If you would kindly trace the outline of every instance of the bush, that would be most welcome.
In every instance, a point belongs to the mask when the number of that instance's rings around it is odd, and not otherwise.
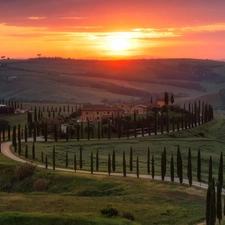
[[[123,212],[123,216],[122,217],[132,221],[136,220],[135,219],[132,213],[128,212]]]
[[[24,164],[16,168],[14,173],[16,180],[20,181],[33,174],[35,170],[36,166],[36,165],[29,163],[25,163],[27,164]]]
[[[40,179],[42,178],[38,179],[34,182],[33,186],[33,190],[36,191],[40,192],[45,191],[47,191],[49,184],[49,180],[45,179]]]
[[[109,217],[116,217],[118,214],[118,210],[117,209],[112,207],[112,205],[108,205],[107,208],[105,208],[101,210],[101,214],[106,216]]]

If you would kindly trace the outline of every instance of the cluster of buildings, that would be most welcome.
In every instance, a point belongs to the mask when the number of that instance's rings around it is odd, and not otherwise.
[[[135,103],[121,103],[117,105],[113,106],[101,104],[87,104],[83,105],[82,112],[82,114],[80,118],[81,121],[88,121],[86,120],[93,121],[100,121],[105,118],[110,119],[114,116],[130,115],[134,113],[139,114],[146,114],[149,107],[158,107],[158,108],[165,104],[163,99],[157,99],[155,103],[133,104]]]

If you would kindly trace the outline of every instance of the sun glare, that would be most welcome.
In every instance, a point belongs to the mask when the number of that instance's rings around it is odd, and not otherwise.
[[[129,55],[129,49],[131,46],[131,35],[130,37],[129,33],[115,33],[117,34],[112,34],[108,36],[107,35],[106,43],[106,47],[108,51],[109,51],[111,55]]]

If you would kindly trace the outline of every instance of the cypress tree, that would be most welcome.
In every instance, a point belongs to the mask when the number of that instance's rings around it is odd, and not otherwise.
[[[77,165],[76,154],[74,154],[74,169],[75,173],[77,169]]]
[[[183,168],[182,157],[180,154],[180,161],[179,168],[180,174],[179,179],[180,183],[183,183]]]
[[[32,158],[34,161],[35,157],[35,145],[33,141],[32,150]]]
[[[168,105],[169,103],[169,99],[168,94],[169,93],[165,92],[164,97],[164,101],[165,105]]]
[[[167,112],[166,116],[167,114],[166,119],[166,128],[167,126],[166,130],[167,128],[167,133],[169,133],[169,112],[168,111],[170,110],[167,110]]]
[[[88,118],[87,123],[87,131],[88,129],[87,135],[87,139],[90,140],[90,123]]]
[[[58,125],[54,124],[54,138],[56,143],[58,141],[57,136],[58,136],[57,131],[57,126]]]
[[[108,140],[110,140],[111,136],[110,138],[111,134],[110,121],[109,119],[108,121]]]
[[[81,129],[80,127],[81,135],[81,139],[85,138],[83,136],[83,122],[81,122]]]
[[[174,182],[174,162],[173,155],[172,153],[171,160],[170,169],[171,181]]]
[[[45,123],[44,136],[45,142],[47,142],[48,130],[48,126],[46,121]]]
[[[83,165],[82,162],[82,146],[80,146],[80,168],[81,170]]]
[[[217,213],[217,219],[219,220],[219,224],[221,224],[222,216],[222,198],[221,200],[222,188],[220,182],[217,182],[217,202],[216,200],[217,205],[216,209]]]
[[[55,146],[53,146],[53,152],[52,161],[53,159],[52,163],[53,167],[53,171],[55,171]]]
[[[11,132],[10,125],[8,125],[8,141],[10,141],[10,134]]]
[[[76,128],[77,141],[79,141],[80,137],[80,127],[79,123],[77,123]]]
[[[137,125],[136,122],[137,124],[136,117],[136,110],[134,110],[134,123],[133,121],[134,125],[134,135],[136,139],[137,135],[137,129],[136,131],[137,126],[136,128]]]
[[[91,158],[90,162],[91,174],[93,174],[93,163],[94,165],[93,160],[93,151],[91,151]]]
[[[26,144],[25,151],[25,158],[28,158],[28,146]]]
[[[177,176],[180,177],[180,163],[181,155],[180,151],[180,147],[178,144],[177,149]]]
[[[66,130],[66,140],[68,143],[69,135],[69,127],[67,125]]]
[[[99,153],[97,148],[96,155],[96,171],[98,171],[99,167]]]
[[[138,177],[139,179],[139,159],[137,155],[136,168],[137,179]]]
[[[133,170],[133,150],[131,146],[130,149],[130,167],[129,165],[130,168],[131,173]]]
[[[224,209],[223,215],[225,216],[225,196],[224,199],[224,205],[223,209]]]
[[[27,125],[25,125],[24,136],[25,134],[25,142],[27,142],[27,137],[28,139],[27,134],[28,136],[27,131]]]
[[[48,156],[46,154],[45,161],[45,167],[47,170],[48,166]]]
[[[212,180],[212,157],[210,156],[209,162],[209,166],[208,179],[208,184],[210,184]]]
[[[172,105],[174,102],[174,95],[172,93],[171,96],[170,101]]]
[[[68,151],[66,151],[66,155],[65,166],[68,167]]]
[[[201,154],[199,148],[198,150],[197,165],[197,178],[198,182],[201,182]]]
[[[98,140],[100,140],[100,121],[98,121]]]
[[[34,121],[37,122],[37,110],[35,105],[34,114]]]
[[[163,125],[164,127],[163,120],[163,111],[161,111],[160,122],[161,135],[162,133],[163,135]]]
[[[21,134],[20,123],[18,126],[18,152],[20,156],[21,154]]]
[[[191,154],[191,150],[189,147],[188,158],[188,164],[187,169],[188,167],[188,173],[189,185],[192,186],[192,169]]]
[[[111,170],[111,161],[110,152],[108,155],[108,173],[110,176]]]
[[[123,176],[126,177],[126,164],[125,153],[123,150]]]
[[[175,120],[174,115],[173,113],[172,124],[172,129],[174,133],[175,130]]]
[[[154,132],[156,136],[157,134],[157,112],[154,112]]]
[[[112,161],[112,171],[115,172],[116,170],[116,163],[115,150],[113,150]]]
[[[36,132],[36,123],[33,123],[33,142],[36,142],[36,135],[37,137]]]
[[[162,152],[161,157],[161,179],[164,180],[164,152]]]
[[[154,163],[155,159],[154,161],[154,155],[152,155],[152,179],[154,179],[155,173],[155,167]]]
[[[218,180],[220,183],[222,188],[223,184],[223,154],[221,151],[220,158],[219,170],[218,175]]]
[[[150,174],[150,148],[148,147],[147,161],[147,173]]]

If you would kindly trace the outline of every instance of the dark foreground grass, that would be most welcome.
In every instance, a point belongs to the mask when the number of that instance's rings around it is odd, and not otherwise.
[[[106,218],[88,216],[80,215],[82,216],[76,215],[69,215],[63,214],[59,215],[53,214],[45,214],[47,215],[40,214],[36,214],[16,213],[1,213],[0,216],[0,220],[1,224],[8,225],[16,225],[20,224],[25,225],[42,225],[40,224],[49,225],[101,225],[133,225],[137,224],[137,223],[124,220],[115,219],[115,218],[110,220]]]

